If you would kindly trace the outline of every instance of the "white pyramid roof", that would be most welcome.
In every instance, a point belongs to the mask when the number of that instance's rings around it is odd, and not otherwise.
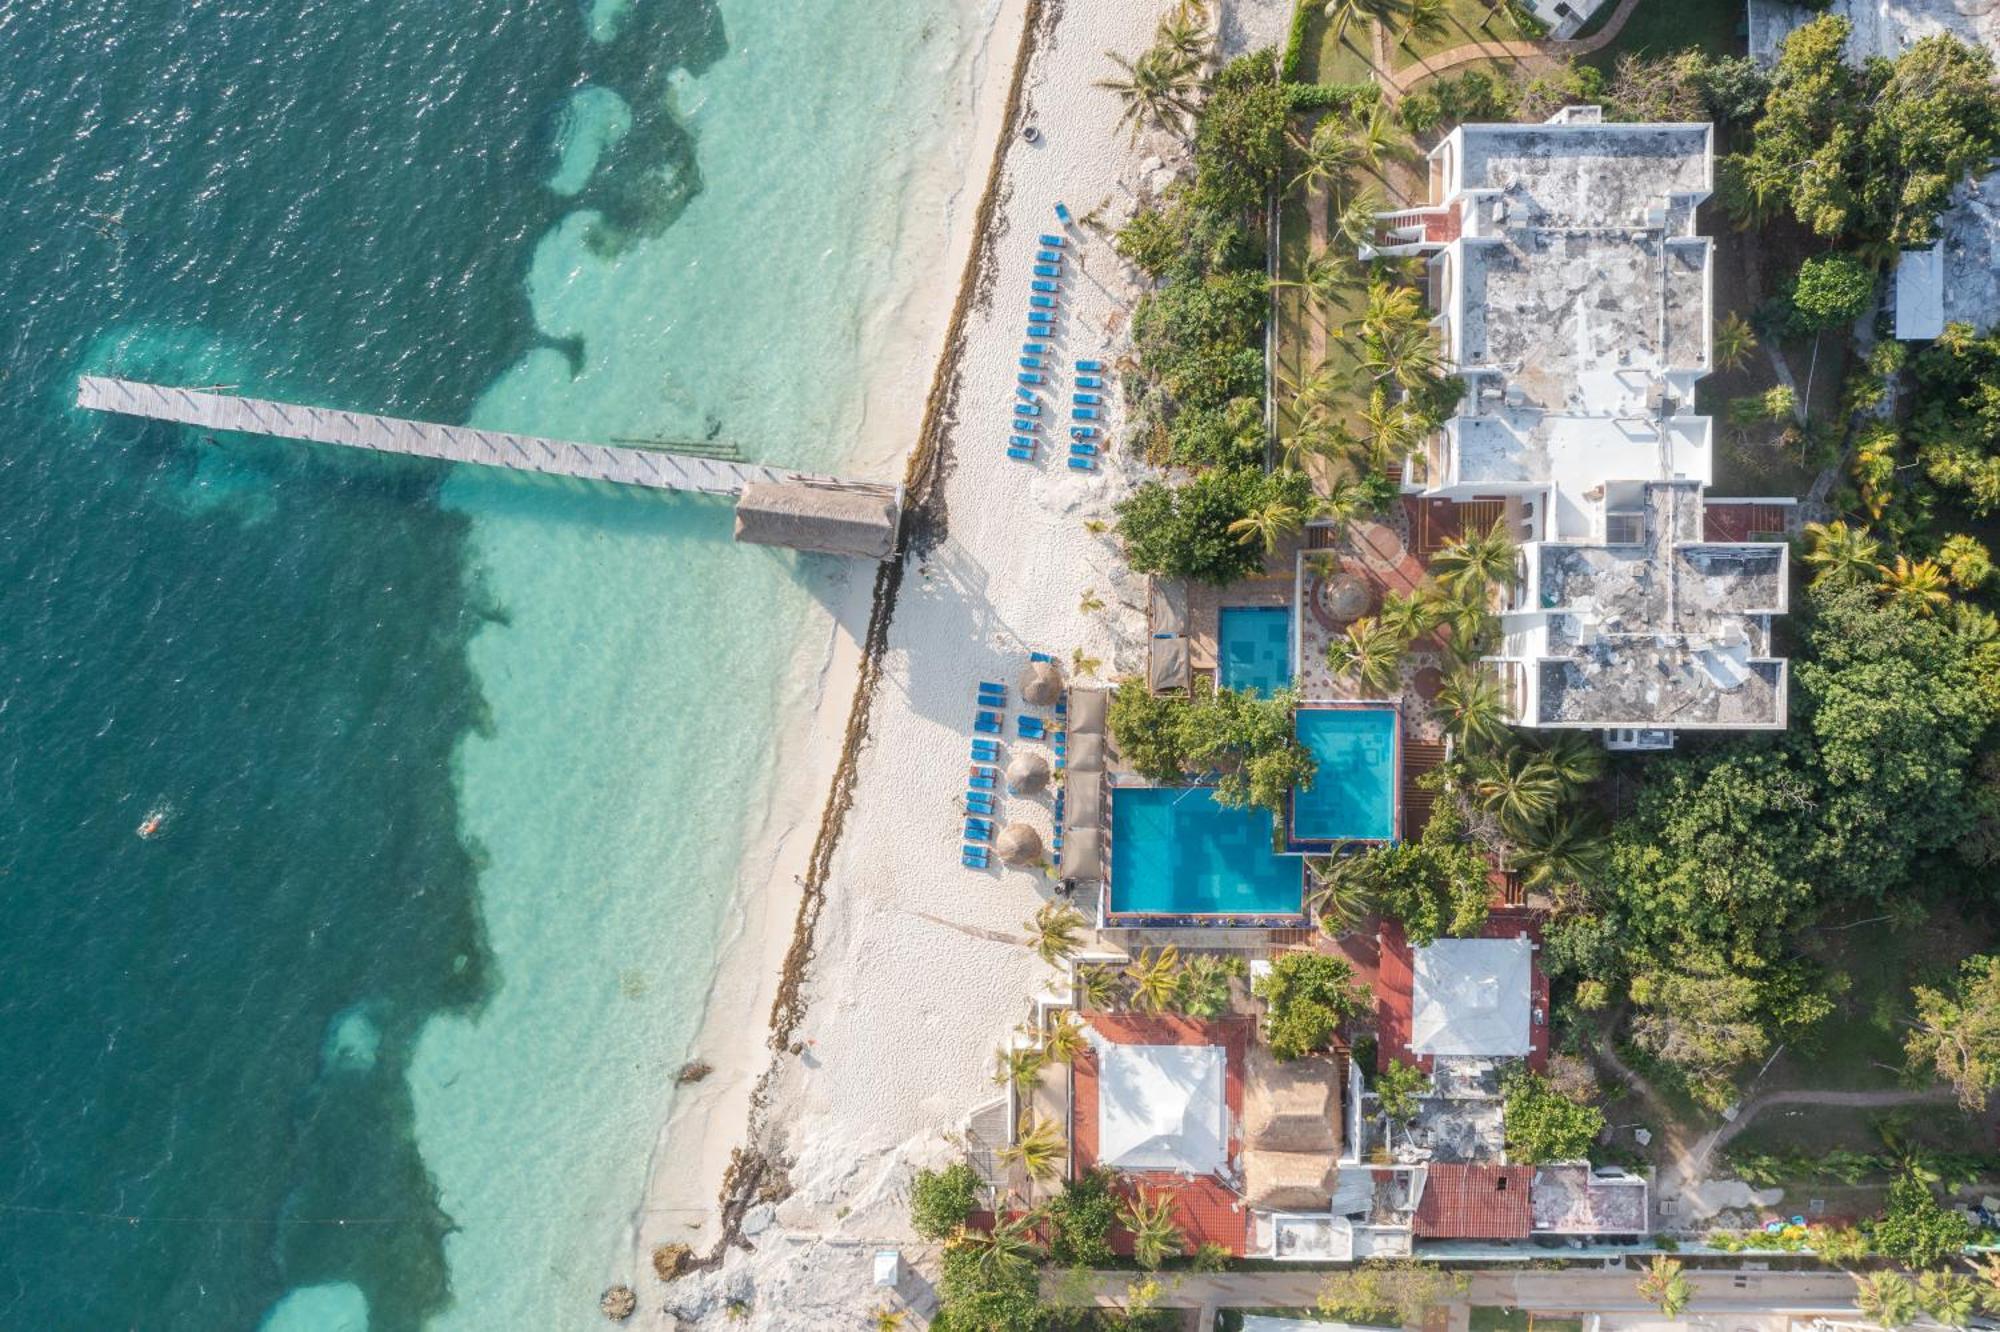
[[[1532,945],[1526,938],[1507,939],[1441,939],[1415,951],[1410,1049],[1418,1054],[1483,1057],[1526,1056],[1530,1051]]]
[[[1194,1176],[1221,1172],[1227,1162],[1226,1050],[1218,1045],[1128,1045],[1098,1040],[1099,1159],[1104,1165],[1123,1170],[1171,1170]]]

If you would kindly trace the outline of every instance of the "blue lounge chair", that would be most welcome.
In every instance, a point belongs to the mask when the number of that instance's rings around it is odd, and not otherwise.
[[[975,730],[980,733],[997,735],[1002,734],[1004,729],[1002,719],[998,713],[987,711],[982,711],[977,714],[975,721]]]
[[[1086,372],[1100,372],[1103,368],[1102,363],[1095,360],[1080,360],[1076,362],[1077,371]]]
[[[1062,235],[1041,234],[1038,239],[1042,245],[1054,248],[1061,248],[1067,243]]]
[[[1031,311],[1029,317],[1029,330],[1031,336],[1047,337],[1052,338],[1056,335],[1053,323],[1054,316],[1049,314]]]
[[[1077,375],[1075,382],[1079,388],[1102,388],[1102,378],[1092,375]]]
[[[1039,263],[1033,266],[1033,272],[1037,277],[1056,278],[1061,275],[1060,264],[1044,263]]]
[[[979,681],[977,687],[978,691],[1003,694],[1007,692],[1006,686],[1003,682],[987,681]]]
[[[1030,662],[1052,663],[1054,660],[1053,655],[1048,653],[1039,651],[1035,651],[1030,654]]]
[[[1045,344],[1032,342],[1022,344],[1022,354],[1037,356],[1043,355],[1048,350]]]
[[[1030,305],[1037,308],[1052,309],[1056,307],[1056,302],[1052,297],[1038,294],[1030,297]]]
[[[1069,467],[1076,470],[1095,471],[1095,459],[1079,456],[1073,456],[1068,459]]]
[[[974,762],[992,763],[996,762],[999,754],[999,745],[997,741],[974,739],[971,743],[971,755]]]
[[[1012,446],[1032,449],[1037,442],[1032,435],[1011,435],[1008,442]]]
[[[962,851],[962,863],[964,867],[983,870],[990,868],[990,859],[983,848],[967,846]]]
[[[1095,456],[1098,452],[1097,445],[1085,442],[1078,441],[1070,443],[1069,453],[1074,456]]]
[[[1023,355],[1018,358],[1018,363],[1023,369],[1038,370],[1043,367],[1043,362],[1041,357]]]
[[[1100,434],[1098,427],[1089,425],[1071,426],[1069,432],[1071,438],[1081,440],[1093,439]]]
[[[1019,434],[1031,434],[1039,429],[1039,422],[1031,419],[1015,419],[1012,423],[1013,431]]]
[[[992,825],[983,820],[972,818],[967,818],[964,827],[964,839],[969,842],[990,842],[992,837]]]
[[[1007,455],[1012,459],[1024,461],[1033,461],[1034,451],[1033,447],[1010,446],[1007,450]]]
[[[1040,385],[1046,382],[1046,376],[1036,371],[1024,370],[1017,372],[1017,381],[1022,384]]]
[[[1102,400],[1099,394],[1084,392],[1076,392],[1072,394],[1073,402],[1086,405],[1099,405]]]
[[[1021,415],[1038,417],[1041,413],[1041,408],[1039,402],[1018,401],[1013,404],[1013,409],[1016,414]]]
[[[1031,282],[1031,290],[1044,293],[1058,293],[1061,289],[1057,282],[1038,278]]]
[[[1037,262],[1059,265],[1063,256],[1059,250],[1049,249],[1038,250],[1036,257]]]
[[[995,812],[991,797],[977,792],[968,791],[966,798],[966,808],[969,813],[977,815],[991,815]]]
[[[1063,203],[1057,202],[1055,205],[1055,211],[1060,221],[1066,226],[1070,224],[1071,220],[1071,216],[1069,211]]]
[[[982,770],[975,767],[968,778],[968,785],[970,789],[990,792],[995,788],[996,782],[990,770]]]
[[[1017,726],[1019,734],[1024,738],[1031,739],[1042,739],[1046,733],[1042,719],[1031,714],[1022,714],[1017,717]]]
[[[1076,407],[1072,409],[1072,419],[1094,421],[1100,419],[1100,413],[1097,408],[1087,407]]]

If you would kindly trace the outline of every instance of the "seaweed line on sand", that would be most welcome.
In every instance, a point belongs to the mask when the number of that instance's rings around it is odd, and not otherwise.
[[[1028,72],[1039,43],[1051,33],[1061,12],[1061,0],[1026,0],[1024,20],[994,154],[974,222],[974,239],[945,336],[943,352],[931,384],[917,441],[908,461],[904,480],[905,502],[895,550],[878,568],[854,698],[825,807],[803,880],[803,893],[772,1009],[768,1042],[777,1057],[787,1053],[806,1010],[803,993],[831,864],[854,796],[860,754],[868,734],[874,697],[905,566],[911,555],[934,547],[946,530],[941,483],[949,461],[949,433],[954,424],[966,317],[989,293],[995,269],[993,255],[1003,221],[998,215],[1006,157],[1021,111]],[[684,1270],[712,1269],[731,1246],[749,1247],[740,1230],[744,1216],[759,1201],[776,1201],[788,1192],[784,1162],[761,1145],[769,1087],[777,1066],[775,1057],[752,1091],[746,1144],[734,1151],[720,1194],[721,1231],[711,1251]]]

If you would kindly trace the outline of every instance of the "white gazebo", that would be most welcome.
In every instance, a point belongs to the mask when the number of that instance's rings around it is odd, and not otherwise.
[[[1532,945],[1526,938],[1507,939],[1440,939],[1415,951],[1410,1048],[1416,1054],[1485,1058],[1529,1055],[1531,1048],[1531,989]]]
[[[1124,1171],[1172,1171],[1191,1176],[1215,1174],[1227,1167],[1226,1049],[1215,1045],[1127,1045],[1098,1042],[1099,1160],[1103,1165]]]

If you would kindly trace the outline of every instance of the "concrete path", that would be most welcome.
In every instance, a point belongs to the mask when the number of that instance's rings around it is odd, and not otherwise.
[[[1401,71],[1393,68],[1389,43],[1379,23],[1373,25],[1373,61],[1377,78],[1392,102],[1399,99],[1418,82],[1450,72],[1459,66],[1482,60],[1495,60],[1578,57],[1596,52],[1614,41],[1642,0],[1622,0],[1602,30],[1585,39],[1480,41],[1462,45],[1422,58]]]

